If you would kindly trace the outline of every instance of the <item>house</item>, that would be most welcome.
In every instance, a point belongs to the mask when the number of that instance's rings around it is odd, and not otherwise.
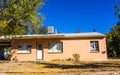
[[[11,52],[12,56],[11,59],[13,60],[15,58],[19,61],[36,61],[43,60],[48,61],[56,59],[66,60],[67,59],[72,58],[72,55],[76,53],[80,55],[80,60],[83,61],[100,61],[107,60],[106,43],[106,36],[103,34],[96,32],[90,32],[88,33],[80,33],[62,34],[47,34],[27,35],[18,35],[10,37],[7,37],[7,39],[12,40],[8,42],[11,42],[12,51]],[[0,39],[4,40],[5,38],[2,36]],[[6,43],[8,43],[7,41]],[[5,44],[5,41],[4,42]]]

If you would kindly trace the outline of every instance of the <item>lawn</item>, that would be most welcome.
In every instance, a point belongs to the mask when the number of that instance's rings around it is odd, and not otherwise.
[[[99,72],[118,72],[120,75],[120,61],[110,61],[94,62],[81,62],[76,65],[72,62],[74,61],[53,61],[45,62],[41,61],[43,62],[11,62],[13,63],[9,62],[1,62],[0,65],[0,73],[5,73],[2,75],[6,74],[4,75],[56,75],[54,74],[59,75],[57,74],[61,75],[59,74],[64,75],[81,75],[81,73],[86,73],[86,72],[90,73]],[[88,75],[87,73],[86,75]]]

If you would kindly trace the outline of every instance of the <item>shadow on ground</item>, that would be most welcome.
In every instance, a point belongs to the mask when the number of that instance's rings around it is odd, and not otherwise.
[[[87,69],[92,68],[92,69],[97,68],[119,68],[120,70],[120,63],[118,62],[119,63],[115,62],[117,63],[82,63],[75,65],[74,64],[72,65],[63,64],[49,63],[36,63],[38,64],[42,64],[46,65],[42,68],[54,68],[67,69],[71,69],[76,68],[74,69],[78,68],[81,69],[79,68],[83,69]]]

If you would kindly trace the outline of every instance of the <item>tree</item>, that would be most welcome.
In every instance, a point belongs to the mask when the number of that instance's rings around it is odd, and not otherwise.
[[[47,27],[45,26],[41,26],[38,31],[38,34],[46,34],[47,32]]]
[[[118,21],[116,25],[112,27],[110,32],[107,34],[108,48],[108,56],[111,57],[118,57],[116,58],[120,57],[120,7],[116,5],[115,6],[115,14],[118,18]]]
[[[120,57],[120,23],[116,23],[118,24],[111,29],[111,30],[112,31],[107,34],[108,46],[108,53],[109,57]]]
[[[44,19],[42,15],[41,16],[39,12],[38,12],[42,6],[44,1],[42,0],[0,0],[0,36],[3,35],[16,35],[25,34],[29,32],[30,33],[32,32],[37,33],[39,28],[42,24],[42,20]]]

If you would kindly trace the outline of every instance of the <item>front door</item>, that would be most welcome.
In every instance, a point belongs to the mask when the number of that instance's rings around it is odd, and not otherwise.
[[[42,47],[42,43],[37,43],[37,60],[41,60],[43,57],[42,58],[43,54],[42,50],[43,52]]]

